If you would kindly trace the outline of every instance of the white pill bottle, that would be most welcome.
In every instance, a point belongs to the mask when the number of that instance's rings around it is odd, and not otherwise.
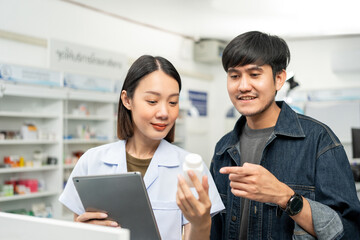
[[[188,170],[193,170],[200,182],[201,183],[204,170],[204,168],[202,158],[199,154],[191,153],[185,157],[185,160],[183,164],[183,175],[185,179],[185,180],[189,187],[194,187],[194,186],[188,174]]]

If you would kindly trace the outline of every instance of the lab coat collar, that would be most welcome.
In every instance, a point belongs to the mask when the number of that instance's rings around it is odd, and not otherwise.
[[[153,158],[151,162],[155,162],[158,166],[173,167],[179,166],[180,162],[179,155],[177,151],[174,151],[175,146],[165,140],[161,140],[161,141],[157,149],[154,154]]]
[[[102,159],[102,161],[106,164],[113,165],[117,165],[119,166],[118,171],[119,169],[118,173],[127,172],[126,155],[126,151],[125,147],[126,141],[124,140],[120,140],[118,141],[109,145],[112,146],[108,148],[105,155]]]
[[[176,147],[165,140],[161,140],[160,144],[154,154],[146,173],[144,177],[144,181],[147,189],[155,181],[158,176],[158,166],[167,167],[178,167],[180,164],[180,154],[176,151]],[[113,147],[108,148],[106,155],[102,160],[105,164],[119,165],[119,172],[127,172],[126,155],[126,151],[125,147],[126,141],[121,139],[120,141],[116,142]]]
[[[144,182],[147,189],[154,183],[157,178],[159,174],[159,168],[160,166],[165,167],[175,167],[179,166],[180,160],[179,162],[179,157],[176,150],[175,152],[174,150],[174,146],[165,140],[161,140],[160,144],[155,152],[153,157],[148,168],[144,177]]]

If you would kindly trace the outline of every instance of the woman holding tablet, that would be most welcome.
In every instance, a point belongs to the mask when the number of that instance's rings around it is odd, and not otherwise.
[[[136,171],[141,172],[144,180],[153,210],[162,239],[181,239],[183,226],[185,239],[204,239],[209,238],[211,225],[211,216],[224,209],[224,207],[212,178],[207,168],[201,184],[191,170],[189,175],[195,185],[195,191],[190,189],[182,177],[182,164],[188,152],[172,144],[174,140],[175,129],[174,125],[179,113],[179,96],[181,88],[181,80],[177,71],[169,61],[163,58],[144,55],[137,59],[130,68],[125,79],[121,93],[119,103],[117,130],[117,135],[120,140],[116,142],[93,148],[85,152],[76,165],[59,200],[74,213],[74,221],[117,227],[122,224],[106,219],[107,215],[99,212],[85,212],[71,180],[73,176],[113,174]]]

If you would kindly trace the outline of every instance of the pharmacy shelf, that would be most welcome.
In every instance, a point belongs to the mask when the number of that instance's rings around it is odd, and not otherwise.
[[[46,184],[46,191],[22,195],[4,196],[0,197],[1,210],[11,210],[21,208],[31,208],[31,204],[42,203],[52,207],[55,218],[71,217],[58,200],[64,184],[76,164],[64,164],[64,158],[73,157],[74,153],[85,152],[90,148],[116,141],[117,116],[119,93],[104,93],[92,91],[75,90],[71,88],[35,86],[8,83],[0,80],[0,131],[19,131],[24,122],[31,122],[42,132],[51,134],[49,138],[32,140],[20,139],[10,139],[0,140],[0,159],[6,156],[23,156],[27,160],[31,160],[34,151],[39,150],[48,156],[52,156],[58,158],[58,164],[54,165],[34,167],[0,168],[0,185],[7,180],[23,177],[30,177],[36,179],[42,179]],[[179,118],[176,123],[176,128],[179,132],[175,140],[181,147],[185,140],[184,135],[186,112],[182,108]],[[81,127],[86,130],[89,135],[82,136]],[[85,139],[88,136],[98,136],[98,138]]]
[[[65,169],[73,169],[74,168],[76,164],[64,164],[63,167]]]
[[[18,200],[23,200],[27,199],[40,198],[45,197],[54,196],[59,194],[59,192],[53,191],[43,191],[45,192],[40,192],[27,194],[23,194],[11,196],[0,197],[0,202],[6,202]]]
[[[23,167],[9,168],[5,168],[1,169],[0,167],[0,174],[7,173],[15,173],[28,172],[32,172],[45,171],[58,170],[59,166],[57,165],[48,165],[50,166],[32,167]]]
[[[19,84],[11,83],[3,81],[0,81],[0,86],[1,84],[3,94],[9,96],[31,97],[35,98],[56,99],[65,99],[67,96],[67,91],[65,88],[57,87],[59,88],[55,87],[50,88],[46,86],[36,86],[23,84]]]
[[[14,140],[0,140],[0,145],[33,145],[50,144],[57,144],[60,142],[57,140],[30,140],[16,139]]]
[[[24,112],[6,111],[0,111],[0,117],[6,117],[11,118],[9,117],[22,118],[33,118],[48,119],[59,118],[59,115],[57,114],[40,113],[28,112]]]
[[[64,106],[63,111],[63,157],[65,163],[68,158],[73,159],[80,152],[85,152],[90,148],[109,143],[114,140],[115,129],[115,114],[116,108],[119,98],[119,94],[98,92],[75,89],[69,89],[67,99],[63,102]],[[63,175],[62,184],[66,183],[75,164],[67,164],[63,163],[62,166]],[[68,215],[72,220],[73,214],[69,215],[69,210],[67,212],[63,207],[61,216],[66,219]]]
[[[74,100],[90,102],[102,102],[106,103],[110,102],[113,103],[117,103],[119,100],[119,94],[113,93],[107,93],[81,90],[72,89],[68,91],[68,94],[67,99],[70,100]]]
[[[89,115],[64,115],[64,119],[73,120],[90,120],[101,121],[105,121],[109,119],[109,116],[105,116]]]
[[[0,140],[0,160],[6,156],[23,156],[25,160],[32,160],[34,151],[40,151],[46,156],[54,157],[59,160],[57,165],[50,165],[34,167],[0,168],[0,186],[6,181],[13,179],[26,178],[43,180],[46,185],[46,191],[42,191],[34,193],[0,197],[1,209],[8,211],[21,208],[25,208],[30,209],[33,204],[42,203],[52,207],[53,213],[56,218],[61,216],[61,205],[57,200],[62,188],[63,180],[62,170],[63,148],[62,140],[63,126],[63,106],[67,96],[67,89],[60,87],[51,87],[9,83],[5,81],[0,81],[1,90],[0,99],[0,131],[12,131],[20,132],[22,125],[27,122],[33,123],[42,135],[49,133],[51,137],[36,139],[4,139]]]
[[[92,139],[65,139],[64,142],[64,144],[105,144],[111,142],[110,140],[106,140]]]

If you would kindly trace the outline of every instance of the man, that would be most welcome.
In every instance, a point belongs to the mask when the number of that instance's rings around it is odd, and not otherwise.
[[[222,62],[227,75],[227,87],[229,96],[234,106],[242,115],[231,132],[227,134],[217,143],[210,169],[226,209],[212,219],[211,239],[360,239],[360,204],[356,194],[355,184],[346,154],[339,140],[327,126],[309,117],[295,113],[285,102],[275,102],[275,96],[286,80],[286,68],[290,59],[290,52],[284,39],[259,32],[247,32],[235,38],[228,44],[223,53]]]

